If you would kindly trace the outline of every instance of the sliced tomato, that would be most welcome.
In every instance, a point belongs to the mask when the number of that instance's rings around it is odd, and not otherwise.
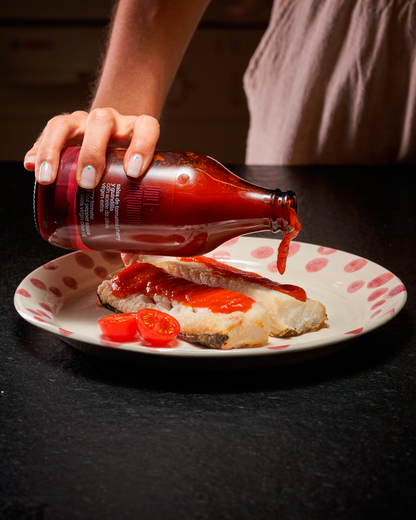
[[[175,318],[168,314],[154,309],[142,309],[137,312],[136,317],[138,330],[143,339],[153,344],[160,345],[165,344],[176,338],[180,331],[180,324]]]
[[[115,341],[124,341],[130,339],[137,334],[138,330],[137,328],[136,313],[121,313],[107,316],[98,320],[98,324],[102,333]]]

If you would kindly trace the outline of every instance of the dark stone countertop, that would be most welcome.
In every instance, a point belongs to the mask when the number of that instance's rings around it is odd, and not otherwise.
[[[0,167],[5,182],[1,194],[1,250],[0,435],[0,519],[171,519],[306,520],[413,519],[416,514],[416,356],[414,292],[416,288],[415,206],[411,188],[414,167],[230,167],[237,173],[258,184],[296,191],[302,230],[298,240],[347,251],[376,262],[397,275],[408,289],[408,300],[402,311],[384,326],[345,344],[343,349],[320,358],[286,366],[242,372],[197,373],[124,366],[92,357],[71,347],[56,336],[25,322],[13,308],[13,294],[20,281],[41,264],[67,253],[44,243],[34,228],[32,216],[32,177],[17,163],[2,163]]]

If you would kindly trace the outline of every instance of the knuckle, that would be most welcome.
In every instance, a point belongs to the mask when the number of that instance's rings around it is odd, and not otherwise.
[[[91,111],[88,117],[89,120],[95,122],[101,123],[105,122],[109,122],[113,123],[115,120],[115,116],[111,108],[105,108],[96,108]]]
[[[64,129],[64,130],[69,127],[69,125],[68,116],[64,115],[57,115],[50,119],[47,124],[47,127],[52,129],[55,130],[60,129]]]
[[[137,117],[136,124],[147,128],[148,129],[158,130],[160,127],[158,120],[152,116],[143,114]]]
[[[77,110],[77,111],[72,112],[71,116],[75,117],[76,118],[83,118],[88,115],[87,112],[81,110]]]

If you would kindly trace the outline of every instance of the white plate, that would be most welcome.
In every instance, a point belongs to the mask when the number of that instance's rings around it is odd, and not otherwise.
[[[151,359],[153,364],[159,360],[189,359],[212,360],[207,367],[213,368],[227,358],[236,361],[243,358],[250,362],[261,357],[263,362],[282,362],[284,357],[289,358],[287,354],[312,353],[319,356],[327,351],[326,347],[337,345],[378,328],[393,318],[404,306],[407,295],[404,285],[395,275],[377,264],[351,254],[329,248],[297,242],[292,242],[285,276],[281,277],[275,270],[278,240],[252,237],[241,237],[230,241],[208,255],[236,267],[254,272],[272,279],[301,286],[305,289],[309,298],[319,300],[326,306],[329,320],[327,328],[292,338],[271,338],[265,347],[226,351],[209,349],[177,340],[171,343],[169,348],[156,348],[137,338],[127,343],[121,344],[110,341],[100,333],[97,320],[110,312],[96,305],[96,289],[101,281],[121,267],[119,254],[87,251],[71,253],[39,267],[24,279],[16,290],[14,301],[16,309],[23,318],[34,325],[60,336],[68,343],[91,354],[107,357],[115,356],[115,351],[128,351],[135,354],[140,363]]]

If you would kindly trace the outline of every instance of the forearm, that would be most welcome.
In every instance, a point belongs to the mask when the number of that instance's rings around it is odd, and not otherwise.
[[[96,93],[90,111],[78,111],[52,118],[25,157],[25,168],[34,171],[39,182],[49,184],[55,181],[63,146],[80,145],[76,176],[78,184],[83,188],[90,189],[97,185],[105,168],[107,147],[114,146],[125,148],[124,168],[128,176],[137,177],[145,172],[152,160],[159,137],[159,120],[167,94],[183,56],[209,0],[120,0],[116,12],[106,55]]]
[[[95,96],[91,108],[112,106],[122,114],[138,115],[147,114],[159,119],[168,92],[182,58],[209,0],[120,0],[115,16],[106,56]]]

